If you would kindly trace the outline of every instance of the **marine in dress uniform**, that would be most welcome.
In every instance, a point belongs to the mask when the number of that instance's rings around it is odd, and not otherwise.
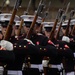
[[[58,53],[58,55],[55,59],[51,60],[50,59],[50,64],[52,64],[56,65],[61,64],[60,69],[58,68],[59,69],[55,71],[57,72],[53,72],[56,70],[52,70],[50,68],[49,74],[57,75],[55,74],[60,75],[62,70],[62,75],[64,72],[63,73],[64,65],[63,58],[65,58],[65,62],[66,62],[68,63],[65,63],[66,66],[65,71],[67,72],[73,72],[74,70],[74,61],[73,60],[74,56],[72,51],[64,40],[60,41],[62,40],[58,40],[54,39],[53,42],[55,45],[57,49]],[[46,22],[42,23],[46,25],[44,25],[45,31],[47,33],[46,37],[49,33],[50,35],[51,28],[52,30],[53,25],[49,25],[51,24],[48,22]],[[70,64],[71,64],[71,66],[67,66]],[[54,36],[53,38],[55,38]],[[56,69],[58,67],[55,68]],[[53,67],[52,69],[54,69]],[[49,36],[48,35],[48,37],[49,37]],[[68,62],[68,61],[69,61],[70,62]],[[65,72],[65,74],[66,74],[66,73]],[[72,73],[72,74],[73,74],[74,73]]]
[[[8,75],[14,75],[15,74],[15,75],[22,75],[22,65],[25,58],[25,55],[26,55],[24,51],[24,45],[23,48],[22,48],[23,50],[21,50],[19,51],[19,48],[21,48],[21,45],[18,44],[18,45],[16,49],[14,49],[13,53],[14,52],[14,55],[15,55],[15,60],[14,63],[12,63],[7,65],[6,69],[9,71],[7,72]],[[12,27],[15,28],[13,29],[14,30],[14,33],[13,36],[11,36],[10,40],[13,43],[14,48],[16,47],[14,45],[16,44],[17,41],[18,41],[18,39],[16,36],[18,29],[19,26],[18,25],[20,25],[20,21],[17,18],[15,20],[17,19],[18,21],[16,21],[16,24]],[[11,19],[8,19],[8,21]],[[7,18],[6,18],[7,21]],[[15,29],[15,30],[14,29]]]
[[[11,17],[12,14],[8,13],[3,13],[1,14],[0,15],[0,21],[2,28],[2,30],[3,38],[6,32],[7,26]],[[13,51],[9,51],[12,52],[11,54],[10,52],[10,55],[8,51],[8,56],[10,58],[9,60],[11,63],[8,63],[6,67],[7,73],[9,75],[11,74],[8,67],[9,67],[9,65],[13,64],[15,60],[15,54],[14,53],[12,48],[12,50]],[[15,22],[15,19],[16,21],[19,17],[16,15],[14,22]],[[8,44],[10,46],[9,48],[10,50],[10,47],[13,48],[11,46]],[[6,44],[6,42],[2,43],[5,44]],[[14,59],[14,61],[12,62],[13,58]],[[5,54],[3,55],[6,55],[7,58],[7,55]],[[13,57],[12,59],[11,56],[13,56]],[[8,40],[11,41],[11,39]],[[14,23],[13,24],[14,26]],[[13,26],[12,25],[12,27],[13,27]],[[13,41],[14,41],[14,40],[13,39]],[[12,45],[13,47],[13,44]],[[12,67],[12,66],[11,65],[11,67]],[[12,72],[12,74],[13,74],[13,73]],[[14,74],[15,74],[15,73],[14,72]],[[12,55],[12,54],[13,54],[13,55]]]
[[[11,63],[12,64],[14,62],[15,58],[15,56],[13,52],[13,44],[11,42],[4,40],[3,39],[6,29],[7,25],[7,19],[6,21],[3,17],[6,15],[4,14],[0,14],[0,22],[1,26],[0,37],[0,61],[3,65],[7,65],[3,67],[5,68],[3,69],[6,69],[6,66]],[[4,75],[6,75],[5,70],[4,71]]]
[[[62,73],[63,66],[62,63],[62,56],[59,52],[59,50],[56,46],[57,49],[58,54],[57,57],[53,58],[50,58],[49,64],[47,72],[47,75],[51,75],[49,74],[54,75],[61,75]],[[54,22],[45,22],[41,23],[43,24],[44,33],[47,38],[51,37],[50,36],[50,33],[52,28],[54,24]],[[56,45],[54,41],[55,39],[53,40],[55,47]],[[53,39],[55,37],[54,35]],[[56,32],[55,33],[56,35]]]
[[[22,54],[23,52],[22,56],[24,54],[25,56],[25,52],[27,57],[28,57],[27,63],[30,63],[30,65],[27,69],[26,67],[27,73],[27,75],[33,75],[31,74],[35,75],[34,74],[40,75],[40,73],[43,69],[42,62],[43,57],[46,56],[53,57],[57,55],[57,52],[55,47],[50,41],[49,43],[49,39],[43,35],[39,33],[36,32],[37,29],[36,28],[39,28],[40,24],[36,24],[39,22],[36,22],[35,27],[35,30],[30,39],[30,40],[25,38],[22,40],[18,41],[18,44],[14,46],[16,47],[13,49],[15,49],[19,46],[21,47],[17,49],[19,50],[19,52],[20,54],[22,50],[23,51]],[[28,15],[23,15],[20,17],[23,17],[25,22],[25,32],[27,28],[28,31],[33,20],[34,16]],[[19,64],[18,68],[20,66]],[[20,60],[19,58],[18,60]],[[21,68],[22,70],[22,67]]]
[[[71,47],[71,42],[70,37],[71,39],[70,28],[72,27],[69,27],[69,35],[68,36],[64,36],[62,37],[62,41],[65,41],[66,43],[69,47],[70,50],[71,48],[71,52],[73,56],[70,60],[69,57],[66,61],[67,66],[66,67],[66,75],[74,75],[74,58],[73,49]],[[67,23],[63,23],[62,25],[62,29],[64,29],[62,31],[64,35],[67,25]],[[67,52],[70,53],[70,51]],[[70,55],[69,54],[69,56],[70,56]]]

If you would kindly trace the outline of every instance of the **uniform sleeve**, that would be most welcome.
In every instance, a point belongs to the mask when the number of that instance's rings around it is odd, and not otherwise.
[[[0,51],[0,62],[3,63],[7,64],[8,63],[13,63],[15,59],[15,55],[14,55],[13,51],[1,50]]]
[[[49,57],[54,56],[58,55],[57,54],[57,51],[55,46],[52,44],[48,43],[48,40],[47,39],[43,39],[46,41],[42,41],[44,42],[38,45],[37,44],[33,45],[29,43],[25,40],[19,42],[18,44],[14,45],[14,50],[19,50],[19,52],[21,52],[25,54],[31,54],[29,55],[36,54],[41,54],[43,56],[51,56]]]

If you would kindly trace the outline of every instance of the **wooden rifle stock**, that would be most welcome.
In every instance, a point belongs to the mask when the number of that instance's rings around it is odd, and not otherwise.
[[[12,31],[12,26],[15,16],[17,10],[14,10],[10,20],[8,25],[7,28],[4,38],[4,40],[8,40],[10,38]]]
[[[21,3],[21,0],[17,0],[16,3],[15,8],[14,6],[13,12],[8,25],[7,28],[5,35],[3,39],[5,40],[9,40],[10,37],[12,32],[12,27],[16,13],[17,13],[17,10]]]
[[[71,20],[74,15],[74,11],[75,12],[73,9],[70,14],[70,18],[69,18],[67,27],[64,35],[67,36],[69,35],[69,29]]]
[[[72,30],[71,35],[74,35],[75,27],[75,25],[74,25]]]
[[[61,22],[58,29],[55,39],[57,40],[59,37],[60,30],[62,25],[62,22]]]
[[[60,30],[62,25],[62,22],[66,19],[66,15],[64,14],[63,14],[60,21],[59,26],[55,39],[58,39],[59,37]]]
[[[49,39],[52,40],[54,36],[54,31],[55,31],[58,20],[57,18],[52,29],[50,33],[50,35]]]
[[[57,16],[52,29],[50,33],[49,39],[52,40],[53,40],[54,36],[54,34],[56,27],[58,21],[61,16],[63,11],[61,10],[63,9],[59,9]]]
[[[39,16],[35,15],[34,19],[30,27],[30,29],[26,37],[26,38],[30,39],[30,37],[33,31],[36,21],[38,17]]]
[[[37,11],[34,18],[29,30],[29,32],[27,34],[26,38],[30,39],[31,34],[32,35],[34,27],[35,27],[35,24],[39,14],[40,14],[43,9],[44,6],[43,1],[44,0],[41,0],[38,7]]]
[[[68,3],[65,13],[62,15],[59,27],[56,35],[56,39],[58,39],[60,31],[62,24],[62,22],[64,22],[66,18],[66,15],[70,5],[70,3]]]
[[[24,20],[22,18],[20,24],[17,34],[18,37],[20,35],[22,26],[24,22]]]
[[[69,35],[69,30],[71,18],[69,18],[67,27],[64,35],[67,36]]]

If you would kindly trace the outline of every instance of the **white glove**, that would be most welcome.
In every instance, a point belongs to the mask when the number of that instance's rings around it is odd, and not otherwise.
[[[43,67],[48,67],[49,60],[43,60],[42,63]]]
[[[70,38],[66,36],[63,36],[62,39],[62,41],[65,41],[69,43],[70,42]]]
[[[12,51],[13,49],[13,44],[10,42],[5,40],[1,40],[0,44],[2,48],[4,48],[9,51]]]
[[[35,45],[31,40],[25,38],[24,40],[25,40],[30,43],[30,44]]]

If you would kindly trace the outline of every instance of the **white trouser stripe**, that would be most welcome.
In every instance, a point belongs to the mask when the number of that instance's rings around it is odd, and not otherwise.
[[[7,75],[22,75],[22,71],[20,71],[8,70]]]

